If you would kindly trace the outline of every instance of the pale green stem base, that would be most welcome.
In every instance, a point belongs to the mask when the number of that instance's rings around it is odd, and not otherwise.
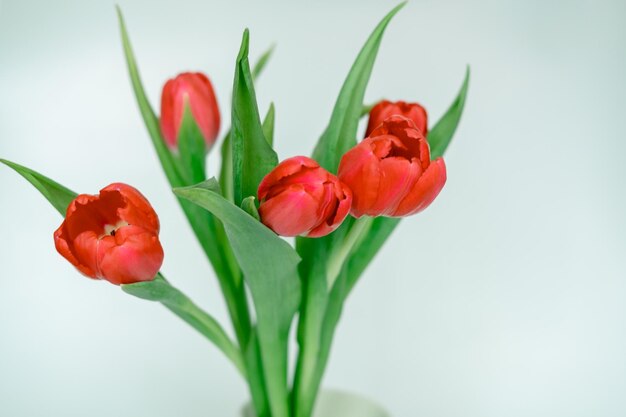
[[[367,398],[354,394],[337,390],[324,390],[320,392],[313,417],[389,417],[389,415],[383,408]],[[257,417],[251,404],[247,404],[242,411],[242,417]]]

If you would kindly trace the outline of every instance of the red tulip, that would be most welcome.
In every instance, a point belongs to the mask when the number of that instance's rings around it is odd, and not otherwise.
[[[65,220],[54,234],[56,250],[86,276],[96,279],[104,279],[116,285],[147,281],[154,279],[163,261],[164,253],[158,238],[159,222],[157,214],[143,195],[133,187],[120,183],[114,183],[101,190],[99,195],[82,194],[72,201],[67,209]]]
[[[417,103],[409,103],[402,101],[392,102],[384,100],[378,103],[370,110],[369,120],[365,136],[369,137],[374,130],[387,118],[394,115],[401,115],[413,121],[418,129],[426,136],[428,131],[427,116],[427,112],[422,106]]]
[[[446,169],[443,159],[439,158],[431,162],[429,146],[424,136],[412,121],[402,116],[392,116],[387,119],[365,139],[345,154],[340,161],[338,176],[353,192],[353,202],[351,214],[357,218],[364,215],[398,217],[414,214],[428,207],[443,188],[446,180]]]
[[[315,160],[302,156],[296,156],[283,161],[263,179],[258,188],[258,198],[260,202],[259,212],[262,222],[278,234],[285,236],[296,236],[319,237],[329,234],[341,224],[349,212],[352,200],[352,194],[349,188],[330,173],[321,167]]]
[[[207,150],[216,141],[220,125],[220,115],[217,100],[211,82],[203,73],[182,73],[175,78],[167,81],[163,88],[161,103],[161,117],[160,122],[162,133],[166,142],[170,148],[176,148],[178,140],[178,134],[182,123],[186,101],[190,107],[191,112],[200,130],[207,145]]]

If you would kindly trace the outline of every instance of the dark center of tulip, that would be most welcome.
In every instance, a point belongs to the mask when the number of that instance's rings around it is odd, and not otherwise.
[[[106,224],[104,227],[104,234],[99,237],[101,238],[108,235],[114,237],[116,234],[117,230],[121,228],[122,227],[127,226],[130,224],[125,221],[121,220],[119,222],[114,225]]]

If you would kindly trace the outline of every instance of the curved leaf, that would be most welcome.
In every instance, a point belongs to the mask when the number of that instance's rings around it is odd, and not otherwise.
[[[435,159],[443,155],[447,148],[459,124],[466,100],[470,75],[470,69],[468,65],[462,86],[457,96],[452,104],[446,112],[430,131],[427,138],[431,149],[431,158]]]
[[[365,92],[385,29],[393,17],[406,3],[401,3],[385,16],[375,29],[366,42],[356,59],[343,85],[333,111],[330,122],[314,150],[313,157],[323,167],[329,171],[335,173],[342,155],[356,144],[356,135],[359,121],[363,108],[363,101]]]
[[[212,213],[221,220],[250,290],[254,302],[257,315],[257,328],[263,368],[271,413],[273,417],[288,417],[287,364],[288,334],[294,316],[299,306],[300,296],[300,283],[297,273],[297,268],[300,258],[290,245],[247,213],[222,197],[216,179],[211,179],[201,184],[173,190],[177,195],[187,199]]]
[[[125,57],[131,81],[138,105],[145,124],[153,143],[155,149],[168,179],[173,186],[179,186],[183,184],[180,174],[177,169],[173,157],[166,145],[161,133],[159,121],[155,113],[150,104],[144,89],[142,83],[122,13],[120,7],[116,6]]]
[[[0,159],[0,162],[10,167],[27,180],[40,191],[40,192],[53,206],[62,216],[65,216],[67,207],[68,207],[72,200],[74,200],[78,194],[68,189],[60,184],[37,172],[21,165],[4,159]]]

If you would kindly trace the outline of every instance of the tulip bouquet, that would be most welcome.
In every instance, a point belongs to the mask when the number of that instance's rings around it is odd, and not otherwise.
[[[416,103],[382,101],[372,106],[363,105],[365,90],[385,28],[402,4],[383,18],[361,49],[342,87],[327,126],[310,156],[292,156],[280,162],[273,148],[274,110],[272,105],[261,120],[253,83],[266,64],[271,53],[264,53],[252,70],[248,62],[249,32],[245,30],[235,66],[229,130],[221,142],[221,166],[217,177],[208,177],[205,162],[207,153],[216,146],[221,119],[211,81],[202,73],[184,73],[166,82],[162,92],[160,117],[155,114],[145,94],[122,15],[118,9],[123,47],[134,92],[147,130],[170,185],[217,277],[231,321],[232,333],[168,281],[160,271],[164,254],[159,238],[160,219],[144,195],[130,185],[114,183],[103,188],[98,195],[78,194],[25,166],[2,160],[34,185],[65,218],[54,234],[56,250],[85,276],[119,285],[124,292],[145,300],[158,301],[213,343],[231,362],[249,386],[251,401],[246,415],[262,417],[312,417],[342,307],[362,273],[401,219],[428,208],[446,183],[446,168],[442,157],[458,125],[464,105],[469,77],[468,71],[458,95],[443,117],[429,130],[426,110]],[[290,328],[297,327],[298,351],[294,365],[288,362]],[[364,135],[357,132],[360,119],[370,116]],[[294,246],[281,237],[296,237]]]

